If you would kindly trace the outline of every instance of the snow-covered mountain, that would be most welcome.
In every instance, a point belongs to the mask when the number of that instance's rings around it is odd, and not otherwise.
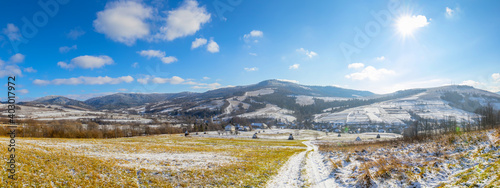
[[[468,86],[460,86],[456,85],[431,88],[403,90],[391,94],[379,95],[366,91],[353,90],[330,86],[308,86],[280,80],[267,80],[256,84],[223,88],[200,93],[185,92],[181,93],[157,94],[122,93],[93,98],[82,101],[58,97],[44,97],[31,102],[33,103],[75,105],[92,109],[105,109],[117,112],[138,113],[151,113],[169,115],[184,115],[202,117],[227,117],[268,118],[275,119],[285,122],[312,120],[319,122],[350,122],[354,123],[367,122],[382,122],[392,124],[397,124],[416,116],[434,119],[440,119],[453,116],[459,120],[465,120],[475,116],[474,111],[481,106],[492,104],[495,108],[500,109],[500,95]]]
[[[452,118],[459,122],[473,121],[478,115],[474,113],[479,107],[491,104],[495,109],[500,109],[500,95],[468,86],[453,85],[426,89],[419,93],[405,97],[397,98],[354,108],[350,108],[339,112],[331,112],[327,110],[323,113],[315,115],[315,121],[320,122],[345,122],[349,124],[378,123],[395,124],[399,124],[417,117],[434,120],[440,120]]]
[[[35,100],[30,102],[22,102],[19,104],[40,104],[55,105],[59,105],[76,108],[90,109],[94,109],[95,108],[89,105],[88,105],[81,101],[68,98],[63,96],[52,95],[50,96],[46,96]]]

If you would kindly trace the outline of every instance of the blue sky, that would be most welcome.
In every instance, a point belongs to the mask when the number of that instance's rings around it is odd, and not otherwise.
[[[311,1],[217,0],[202,1],[188,0],[179,1],[139,0],[106,1],[102,0],[79,1],[71,0],[20,0],[0,2],[0,76],[6,80],[9,75],[16,75],[17,93],[23,101],[49,95],[61,95],[79,99],[119,92],[164,93],[187,91],[202,92],[217,88],[251,84],[268,79],[283,79],[307,85],[330,85],[379,93],[388,93],[403,89],[439,86],[453,84],[469,85],[495,92],[500,91],[500,14],[498,1],[316,1]]]

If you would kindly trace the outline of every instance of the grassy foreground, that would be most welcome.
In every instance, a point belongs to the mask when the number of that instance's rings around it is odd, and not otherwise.
[[[17,180],[13,181],[8,179],[6,169],[0,172],[2,184],[8,187],[177,187],[262,187],[272,175],[276,174],[280,166],[284,164],[292,154],[305,150],[304,145],[299,141],[208,138],[193,137],[187,138],[177,135],[166,135],[112,139],[70,139],[48,138],[16,138],[16,171]],[[1,166],[5,169],[8,156],[7,147],[0,150],[0,154],[4,162]],[[7,146],[9,141],[7,137],[0,137],[0,142]]]

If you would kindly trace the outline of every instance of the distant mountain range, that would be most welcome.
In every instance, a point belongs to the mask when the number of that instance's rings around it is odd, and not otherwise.
[[[264,117],[273,118],[285,121],[301,120],[314,117],[318,114],[326,113],[335,113],[363,106],[394,102],[398,104],[402,101],[416,101],[420,104],[434,103],[440,101],[451,108],[457,109],[468,112],[473,112],[482,105],[492,103],[500,109],[500,95],[468,86],[447,86],[435,88],[414,89],[399,91],[391,94],[379,95],[366,91],[347,89],[331,86],[308,86],[280,80],[267,80],[256,84],[216,89],[201,93],[195,93],[191,92],[142,94],[136,93],[120,93],[92,98],[84,101],[80,101],[60,96],[47,96],[28,102],[20,103],[26,105],[42,104],[49,105],[56,105],[93,110],[107,110],[132,113],[147,113],[227,117],[238,117],[259,118]]]
[[[267,88],[273,88],[285,94],[294,95],[304,95],[322,97],[342,97],[351,98],[371,96],[375,94],[371,92],[346,89],[330,86],[305,86],[289,82],[276,80],[267,80],[257,84],[216,89],[201,93],[188,92],[174,93],[164,93],[160,94],[156,93],[151,94],[131,93],[120,93],[97,97],[91,98],[84,101],[80,101],[61,96],[48,96],[40,98],[30,102],[24,102],[24,104],[51,104],[75,106],[86,108],[99,109],[106,109],[110,110],[133,107],[143,105],[147,103],[153,103],[172,100],[176,101],[193,100],[202,100],[220,98],[228,98],[234,96],[242,95],[246,92]]]

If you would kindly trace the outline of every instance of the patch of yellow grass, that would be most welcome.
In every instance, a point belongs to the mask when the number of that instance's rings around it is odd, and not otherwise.
[[[71,139],[49,138],[17,138],[16,155],[16,175],[18,179],[15,181],[7,180],[7,171],[2,170],[0,174],[3,178],[2,184],[9,187],[175,187],[179,186],[186,187],[262,187],[294,153],[304,151],[304,145],[298,140],[292,141],[208,138],[193,137],[187,138],[176,135],[161,135],[155,136],[110,139]],[[173,154],[208,153],[216,158],[218,156],[229,156],[236,160],[213,164],[208,164],[209,167],[177,168],[171,165],[175,162],[166,160],[144,162],[138,159],[134,165],[133,161],[115,158],[112,156],[102,157],[90,154]],[[0,150],[0,154],[5,161],[8,154],[6,150]],[[152,165],[158,167],[157,169],[146,168],[141,165]],[[0,137],[0,142],[8,143],[8,138]]]

